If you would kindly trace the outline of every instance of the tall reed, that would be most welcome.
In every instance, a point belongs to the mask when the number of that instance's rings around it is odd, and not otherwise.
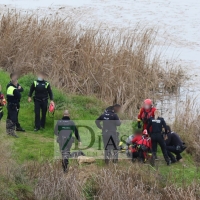
[[[23,73],[35,72],[42,70],[46,72],[53,85],[64,90],[66,92],[87,95],[94,95],[109,104],[115,103],[119,103],[123,105],[123,110],[127,112],[129,116],[133,117],[137,112],[142,100],[147,97],[151,98],[155,101],[160,99],[162,95],[158,92],[163,88],[166,93],[176,93],[182,82],[184,74],[180,66],[176,66],[170,62],[163,63],[161,59],[162,52],[154,51],[157,44],[156,35],[157,30],[153,28],[137,27],[132,31],[121,29],[119,31],[105,30],[101,26],[88,24],[84,26],[77,20],[67,16],[65,20],[55,16],[51,18],[47,17],[41,17],[36,14],[32,14],[22,15],[16,12],[8,12],[3,14],[0,19],[0,67],[10,72],[14,70]]]

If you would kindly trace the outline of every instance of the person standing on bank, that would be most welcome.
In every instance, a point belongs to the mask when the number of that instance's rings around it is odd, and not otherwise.
[[[75,136],[79,143],[80,146],[81,144],[79,133],[77,127],[76,127],[74,122],[70,119],[70,115],[68,110],[65,110],[63,114],[63,118],[60,120],[58,120],[54,130],[54,133],[57,137],[57,142],[59,143],[60,151],[62,155],[62,165],[64,173],[66,173],[68,168],[69,161],[68,161],[70,157],[70,150],[74,141],[74,139],[72,136],[73,132],[75,135]]]
[[[155,116],[150,118],[148,124],[147,129],[148,133],[150,131],[150,138],[151,136],[152,146],[152,165],[154,165],[156,156],[157,146],[157,142],[160,145],[164,158],[167,163],[167,165],[169,165],[171,164],[170,160],[168,156],[165,142],[164,138],[162,134],[162,130],[163,128],[165,129],[165,133],[167,133],[167,129],[165,120],[164,119],[164,118],[159,117],[160,114],[158,110],[157,109],[154,113]],[[151,132],[150,129],[150,127],[152,127],[151,130]]]
[[[118,160],[118,152],[119,138],[119,134],[117,131],[117,126],[121,126],[121,122],[117,114],[118,113],[120,112],[121,106],[118,104],[115,105],[110,107],[106,109],[106,112],[105,112],[100,116],[97,118],[95,122],[98,128],[102,130],[103,141],[104,145],[104,151],[105,163],[109,165],[109,161],[112,157],[114,163],[116,163]],[[103,126],[102,128],[101,122],[103,122]]]
[[[7,134],[14,137],[18,137],[15,132],[16,125],[18,120],[18,107],[17,109],[18,104],[20,101],[21,95],[18,89],[17,90],[17,86],[18,84],[17,79],[11,81],[11,85],[7,88],[7,99],[8,105],[7,103],[8,116],[6,122],[6,130]]]
[[[17,87],[16,88],[20,93],[24,91],[24,90],[20,84],[18,83],[17,82],[17,86],[14,86],[12,83],[13,81],[18,80],[18,74],[16,73],[11,73],[10,76],[10,81],[7,85],[7,89],[11,86]],[[18,115],[19,117],[20,105],[20,98],[19,101],[17,104],[17,118],[16,127],[16,131],[18,131],[25,132],[25,131],[21,126],[19,122]]]
[[[35,120],[35,127],[34,131],[38,131],[45,128],[46,116],[48,104],[48,98],[50,98],[51,104],[54,104],[53,99],[53,95],[51,87],[49,83],[45,79],[45,74],[44,72],[40,72],[38,75],[38,76],[37,80],[34,81],[30,88],[29,96],[28,98],[28,102],[30,102],[32,101],[31,97],[32,97],[33,92],[35,92],[34,100]],[[42,111],[42,116],[40,119],[40,111]]]

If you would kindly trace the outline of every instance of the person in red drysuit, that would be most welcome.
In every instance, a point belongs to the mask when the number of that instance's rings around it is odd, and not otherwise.
[[[148,154],[152,147],[151,139],[148,134],[146,128],[143,132],[143,134],[135,136],[132,141],[133,145],[132,152],[132,160],[133,162],[135,158],[139,158],[140,162],[142,160],[144,163],[147,160]]]
[[[141,120],[143,123],[143,130],[147,129],[148,124],[148,120],[152,117],[154,117],[154,113],[156,109],[157,108],[153,107],[153,104],[151,99],[147,99],[144,101],[144,105],[140,110],[140,111],[138,115],[138,127],[140,130],[142,126],[141,125]]]

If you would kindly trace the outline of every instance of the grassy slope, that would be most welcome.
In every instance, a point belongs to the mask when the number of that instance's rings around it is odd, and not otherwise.
[[[28,161],[41,161],[48,159],[53,159],[54,153],[54,134],[53,136],[54,119],[47,116],[47,125],[45,130],[37,133],[33,133],[33,124],[34,118],[33,103],[29,104],[27,101],[27,97],[30,85],[34,79],[34,77],[30,75],[26,75],[19,80],[20,84],[24,87],[25,91],[23,94],[22,98],[20,114],[19,118],[22,126],[26,129],[26,133],[19,133],[20,139],[14,139],[6,136],[4,127],[6,116],[6,109],[4,108],[5,114],[1,124],[0,130],[2,139],[2,144],[6,142],[10,144],[8,149],[12,150],[12,156],[13,160],[20,164],[22,164]],[[93,97],[89,97],[79,96],[64,94],[56,89],[54,88],[55,101],[58,106],[58,110],[57,110],[55,115],[55,119],[59,119],[62,115],[62,111],[66,108],[70,110],[72,118],[78,120],[91,120],[90,122],[94,127],[94,119],[101,113],[103,109],[103,105],[100,101]],[[159,172],[166,178],[170,176],[170,179],[173,179],[173,182],[182,183],[190,183],[193,179],[200,180],[200,176],[197,172],[197,169],[190,155],[184,154],[185,160],[183,164],[179,163],[170,167],[165,166],[164,162],[160,160],[158,167]],[[0,71],[0,83],[3,87],[3,92],[5,95],[5,85],[9,82],[9,77],[7,73]],[[90,134],[84,130],[80,129],[82,141],[84,147],[88,145]],[[131,130],[131,126],[125,126],[124,124],[120,131],[123,134],[130,134]],[[98,146],[98,141],[95,141],[94,147],[97,148]],[[101,133],[97,131],[97,136]]]

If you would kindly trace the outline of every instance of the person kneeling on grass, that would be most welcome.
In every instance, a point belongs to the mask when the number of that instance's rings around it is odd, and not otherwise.
[[[132,158],[132,154],[133,148],[132,149],[133,144],[132,146],[132,140],[137,136],[142,134],[141,130],[137,129],[139,130],[134,131],[134,133],[127,138],[126,141],[126,146],[124,147],[123,148],[124,151],[126,151],[126,154],[128,158]],[[123,147],[121,146],[120,146],[121,148]]]
[[[132,161],[133,161],[137,158],[138,158],[140,162],[141,161],[145,163],[147,160],[149,155],[151,155],[151,139],[148,134],[147,131],[148,130],[144,130],[142,134],[140,133],[139,135],[139,133],[133,138],[132,143],[133,144],[132,149]]]
[[[174,163],[181,160],[182,158],[181,154],[186,148],[185,143],[183,143],[180,137],[177,133],[172,132],[170,126],[167,126],[167,132],[164,137],[166,145],[167,152],[170,159],[171,159],[172,163]],[[176,159],[175,156],[173,154],[177,155],[176,156]]]
[[[70,150],[74,141],[74,139],[72,136],[74,132],[76,138],[79,142],[79,145],[81,145],[79,133],[77,128],[74,122],[70,119],[70,115],[68,111],[69,110],[65,110],[63,116],[64,117],[60,120],[58,120],[54,130],[54,133],[57,137],[57,142],[59,143],[60,151],[62,155],[62,165],[64,173],[66,174],[69,161],[67,160],[71,157],[70,153]]]

